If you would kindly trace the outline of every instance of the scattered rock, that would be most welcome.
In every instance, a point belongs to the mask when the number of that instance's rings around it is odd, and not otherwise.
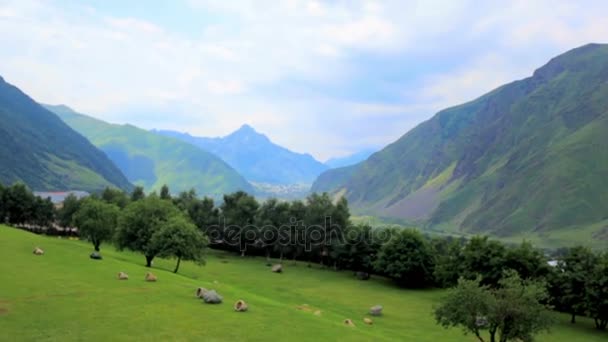
[[[382,315],[382,313],[383,307],[380,305],[376,305],[372,307],[371,306],[369,313],[373,316],[378,316]]]
[[[128,274],[127,274],[123,272],[119,272],[118,275],[118,279],[121,280],[128,280]]]
[[[234,305],[234,310],[238,312],[244,312],[248,310],[248,306],[245,301],[241,300],[238,300]]]
[[[33,252],[33,254],[38,255],[43,255],[44,253],[44,252],[41,248],[37,247],[36,247]]]
[[[369,280],[370,278],[370,274],[366,272],[363,272],[359,271],[355,273],[357,279],[362,280]]]
[[[314,315],[319,316],[323,315],[322,314],[322,313],[320,310],[316,310],[314,313]]]
[[[350,319],[345,319],[343,322],[345,325],[353,327],[355,326],[354,322]]]
[[[157,276],[156,276],[150,272],[147,272],[145,276],[145,281],[150,282],[156,282],[157,280]]]
[[[296,306],[297,311],[298,310],[305,311],[309,312],[313,310],[307,305],[309,304],[301,304],[303,305]]]
[[[273,271],[271,272],[278,273],[282,273],[283,270],[282,265],[283,264],[276,264],[274,265],[273,265],[271,270]]]
[[[372,325],[373,324],[373,320],[369,318],[367,318],[367,317],[363,319],[364,323],[368,325]]]
[[[223,297],[218,294],[215,290],[211,290],[206,292],[203,294],[203,299],[205,303],[212,304],[218,304],[222,302],[223,298]]]
[[[90,254],[90,258],[96,260],[101,260],[102,258],[101,254],[98,252],[96,251]]]
[[[209,291],[205,288],[199,287],[196,291],[196,297],[198,298],[202,298],[205,293]]]

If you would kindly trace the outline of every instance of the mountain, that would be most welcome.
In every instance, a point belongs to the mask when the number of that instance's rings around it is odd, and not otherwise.
[[[95,147],[85,138],[69,127],[54,114],[42,107],[16,87],[6,82],[0,76],[0,182],[6,184],[22,181],[35,191],[52,191],[73,189],[91,191],[100,190],[108,186],[116,187],[130,191],[132,185],[106,155]]]
[[[378,151],[375,149],[366,149],[347,156],[342,157],[330,158],[324,164],[330,168],[339,168],[349,166],[356,164],[365,160],[375,152]]]
[[[327,191],[346,196],[356,209],[363,212],[421,222],[431,228],[471,233],[488,233],[499,236],[513,236],[532,232],[539,235],[559,231],[566,237],[572,230],[585,233],[590,238],[608,239],[608,106],[608,45],[591,44],[570,51],[553,59],[530,77],[504,85],[470,102],[441,111],[365,161],[354,166],[326,171],[313,185],[312,191]]]
[[[232,168],[216,156],[179,140],[158,135],[131,125],[122,125],[112,124],[75,112],[68,107],[62,105],[52,106],[45,106],[54,112],[71,127],[82,134],[107,154],[112,161],[119,167],[129,180],[135,184],[143,186],[146,191],[159,190],[166,183],[173,193],[195,189],[198,195],[204,195],[216,198],[220,197],[224,194],[238,190],[253,191],[251,185]]]
[[[189,134],[163,130],[153,131],[159,134],[176,138],[217,155],[234,168],[248,180],[257,183],[280,184],[311,184],[317,176],[327,169],[325,165],[314,159],[311,155],[296,153],[273,143],[264,135],[257,132],[249,125],[243,125],[241,128],[227,136],[219,138],[194,137]]]

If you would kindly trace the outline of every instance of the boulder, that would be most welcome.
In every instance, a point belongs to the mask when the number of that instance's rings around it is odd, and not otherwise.
[[[38,255],[43,255],[44,253],[44,252],[41,248],[37,247],[36,247],[33,252],[33,254]]]
[[[209,291],[205,288],[199,287],[196,291],[196,297],[198,298],[202,298],[205,293]]]
[[[145,281],[150,282],[155,282],[157,281],[157,277],[153,274],[151,272],[147,272],[145,276]]]
[[[382,313],[383,307],[380,305],[376,305],[372,307],[371,306],[369,313],[373,316],[378,316],[382,315]]]
[[[102,258],[101,254],[98,252],[96,251],[90,254],[90,258],[96,260],[101,260]]]
[[[369,280],[370,278],[370,274],[366,272],[357,271],[355,275],[356,275],[357,279],[362,280]]]
[[[354,322],[350,319],[345,319],[343,322],[345,325],[353,327],[355,326]]]
[[[271,272],[278,273],[282,273],[283,270],[282,265],[283,264],[277,264],[273,265],[271,269],[273,271]]]
[[[218,294],[215,290],[211,290],[206,292],[203,294],[203,299],[205,303],[212,304],[218,304],[222,302],[223,298],[223,297]]]
[[[123,272],[119,272],[117,276],[119,280],[128,280],[128,274],[127,274]]]
[[[365,317],[363,320],[365,324],[370,325],[374,324],[373,323],[373,320],[369,318]]]
[[[248,306],[245,301],[241,300],[238,300],[234,305],[234,310],[238,312],[244,312],[248,310]]]

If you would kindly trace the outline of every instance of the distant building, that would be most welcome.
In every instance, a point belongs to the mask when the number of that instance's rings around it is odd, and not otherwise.
[[[56,206],[62,204],[66,197],[73,195],[79,199],[86,197],[90,195],[87,191],[75,191],[69,190],[71,191],[48,192],[34,192],[34,195],[43,199],[50,198],[51,200]]]
[[[552,267],[556,267],[558,264],[558,260],[549,260],[547,263],[548,265]]]

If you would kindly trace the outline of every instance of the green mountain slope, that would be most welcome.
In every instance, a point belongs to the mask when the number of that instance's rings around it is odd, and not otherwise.
[[[608,226],[600,223],[608,218],[608,115],[608,45],[591,44],[570,51],[553,59],[528,78],[505,85],[471,102],[442,111],[406,134],[397,141],[349,170],[329,170],[313,184],[313,191],[330,191],[344,193],[355,207],[364,212],[424,222],[431,227],[474,233],[481,232],[504,236],[534,232],[538,234],[577,227],[592,226],[597,227],[588,237],[607,239]]]
[[[121,172],[104,153],[100,151],[82,136],[69,127],[54,114],[42,107],[17,88],[7,83],[0,76],[0,182],[6,184],[22,181],[34,190],[49,191],[73,189],[91,191],[100,190],[107,186],[113,186],[129,191],[132,186]]]
[[[174,193],[194,188],[200,196],[220,197],[222,194],[239,190],[252,191],[251,185],[233,169],[216,156],[179,140],[161,136],[130,125],[121,125],[111,124],[76,112],[65,106],[47,106],[71,127],[85,136],[94,144],[106,153],[123,172],[132,183],[143,186],[148,191],[158,190],[166,183]]]
[[[227,136],[219,138],[196,137],[189,134],[163,130],[153,131],[159,134],[179,139],[219,156],[247,179],[253,182],[273,184],[310,184],[324,171],[329,168],[308,154],[296,153],[274,143],[267,137],[248,125],[243,125],[241,128]]]

